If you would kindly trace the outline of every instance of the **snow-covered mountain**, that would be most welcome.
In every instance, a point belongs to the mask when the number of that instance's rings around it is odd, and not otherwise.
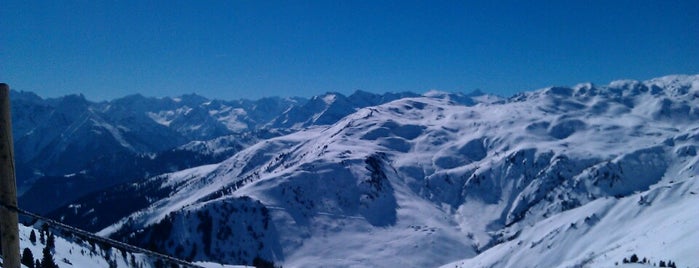
[[[254,114],[257,110],[256,101],[234,101],[230,102],[212,101],[198,95],[186,95],[176,98],[147,98],[140,95],[134,95],[108,102],[93,103],[87,100],[81,95],[72,95],[54,99],[42,99],[34,94],[26,92],[13,92],[12,100],[13,116],[13,132],[21,183],[43,175],[58,176],[74,173],[87,169],[97,160],[114,155],[156,153],[174,149],[194,140],[206,141],[224,136],[256,130],[255,118],[231,118],[234,110],[245,115],[247,109]],[[302,99],[278,99],[275,105],[267,105],[266,109],[273,113],[279,113],[297,104]]]
[[[525,93],[504,100],[476,94],[469,98],[435,92],[359,109],[329,126],[316,126],[288,117],[278,123],[306,128],[283,136],[262,140],[220,163],[169,173],[100,193],[67,206],[54,216],[113,237],[191,260],[247,264],[257,257],[292,267],[456,267],[608,267],[635,253],[654,261],[671,259],[680,266],[699,267],[694,241],[699,241],[699,228],[694,219],[699,189],[699,75],[663,77],[646,81],[619,81],[600,87],[585,83],[572,87],[553,87]],[[303,117],[319,120],[349,111],[330,107],[341,99],[333,93],[307,102],[325,112]],[[118,204],[122,194],[127,192],[144,199],[124,210],[105,212],[119,220],[101,221],[104,207]]]
[[[246,147],[260,140],[278,136],[312,125],[331,124],[362,107],[383,103],[408,94],[377,94],[358,92],[348,98],[338,93],[331,94],[337,101],[329,101],[323,105],[310,105],[316,98],[309,101],[302,98],[266,98],[258,100],[236,100],[232,101],[212,100],[193,94],[172,98],[151,98],[138,95],[133,95],[107,102],[90,102],[81,95],[72,95],[54,99],[44,99],[32,93],[12,91],[13,118],[18,184],[23,203],[31,210],[44,213],[90,192],[133,180],[201,165],[219,162]],[[49,203],[41,201],[48,195],[57,201]],[[276,124],[281,118],[285,118],[285,125]]]
[[[418,96],[416,94],[408,92],[404,93],[388,93],[380,95],[362,91],[358,91],[347,97],[339,93],[329,93],[319,96],[313,97],[303,105],[293,107],[287,110],[280,116],[267,125],[272,128],[291,129],[297,130],[303,128],[315,125],[327,125],[332,124],[360,108],[378,105],[402,98]]]

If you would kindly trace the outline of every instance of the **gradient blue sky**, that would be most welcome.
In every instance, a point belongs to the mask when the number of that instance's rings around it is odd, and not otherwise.
[[[358,89],[374,92],[397,91],[423,92],[430,89],[469,92],[477,88],[487,92],[508,96],[516,92],[554,85],[570,85],[588,81],[599,84],[622,78],[642,80],[669,74],[699,74],[699,1],[623,1],[619,0],[559,1],[337,1],[331,0],[309,1],[143,1],[27,1],[3,0],[0,5],[0,80],[15,89],[33,91],[45,98],[81,92],[90,100],[105,100],[135,93],[151,96],[174,96],[192,92],[212,98],[230,99],[272,96],[309,96],[331,91],[349,94]]]

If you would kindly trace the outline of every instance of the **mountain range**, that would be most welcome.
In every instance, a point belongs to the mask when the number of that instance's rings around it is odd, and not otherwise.
[[[602,87],[587,83],[569,87],[551,87],[502,98],[480,93],[458,94],[440,92],[388,94],[356,93],[348,97],[334,92],[309,99],[270,99],[230,102],[208,100],[194,95],[159,99],[133,96],[111,102],[91,103],[78,96],[44,100],[26,92],[13,95],[13,113],[17,155],[28,174],[41,174],[44,178],[25,177],[31,188],[58,177],[69,183],[73,177],[102,181],[112,164],[96,165],[90,161],[108,154],[133,155],[129,159],[157,159],[165,152],[191,152],[172,159],[165,169],[159,161],[130,177],[112,181],[109,188],[94,187],[78,196],[65,197],[65,202],[49,214],[56,219],[116,239],[192,261],[250,265],[256,257],[289,267],[613,267],[634,254],[652,262],[671,260],[681,267],[699,267],[695,243],[699,238],[695,212],[699,196],[699,75],[672,75],[644,81],[619,80]],[[117,174],[130,174],[126,165]],[[200,156],[201,161],[182,161]]]
[[[332,123],[362,107],[376,105],[413,94],[407,93],[381,95],[358,91],[347,97],[338,93],[329,93],[309,99],[272,97],[253,101],[249,100],[224,101],[212,100],[193,94],[172,98],[156,98],[133,95],[107,102],[90,102],[81,95],[71,95],[54,99],[43,99],[34,93],[12,91],[12,114],[18,183],[22,203],[34,211],[47,212],[66,202],[90,192],[133,180],[201,165],[219,162],[259,140],[281,135],[312,125]],[[49,204],[40,200],[49,195],[57,201]]]

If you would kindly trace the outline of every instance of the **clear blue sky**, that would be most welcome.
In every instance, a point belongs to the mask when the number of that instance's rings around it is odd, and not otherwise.
[[[588,0],[582,1],[371,1],[367,0],[271,1],[159,1],[137,0],[115,1],[27,1],[3,0],[0,4],[0,81],[9,83],[13,89],[33,91],[47,98],[81,92],[90,100],[104,100],[135,93],[151,96],[174,96],[192,92],[218,99],[257,98],[268,96],[309,96],[331,91],[350,93],[358,89],[374,92],[405,91],[423,92],[430,89],[469,92],[476,89],[507,96],[516,92],[554,85],[570,85],[588,81],[602,85],[620,77],[641,80],[669,74],[699,74],[699,1]]]

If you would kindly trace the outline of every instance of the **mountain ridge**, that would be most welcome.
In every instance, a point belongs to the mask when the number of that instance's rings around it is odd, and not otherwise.
[[[292,266],[441,266],[509,266],[534,267],[543,263],[552,267],[611,265],[629,251],[638,250],[655,259],[670,257],[691,266],[696,265],[690,255],[648,250],[632,238],[639,233],[653,237],[672,229],[642,225],[633,213],[611,213],[634,204],[643,206],[630,209],[659,222],[661,216],[684,222],[673,234],[678,248],[686,248],[699,234],[683,217],[661,212],[670,203],[676,212],[689,210],[698,187],[699,158],[695,152],[699,144],[699,127],[694,120],[699,108],[699,75],[689,76],[668,76],[643,82],[621,81],[600,88],[587,83],[572,87],[551,87],[520,94],[505,100],[471,103],[437,93],[399,99],[379,105],[362,108],[331,125],[313,126],[251,145],[221,163],[158,176],[148,180],[157,189],[167,189],[168,194],[155,199],[110,226],[103,225],[101,234],[144,245],[157,240],[157,250],[196,260],[248,263],[255,256]],[[256,247],[236,247],[229,235],[213,236],[197,226],[203,222],[223,220],[233,216],[249,220],[244,240],[263,242]],[[614,225],[634,227],[628,232],[620,232],[619,244],[611,248],[595,248],[576,243],[585,229],[600,238]],[[89,200],[82,200],[78,210],[62,210],[56,217],[73,218],[90,209]],[[194,240],[180,250],[166,245],[184,235]],[[233,248],[236,253],[222,256],[211,249]],[[187,220],[188,215],[204,212],[210,217]],[[246,202],[253,201],[232,211],[226,204]],[[256,216],[260,209],[260,204],[269,211],[269,217]],[[527,242],[532,250],[516,250],[518,245]],[[540,233],[551,242],[541,248]],[[133,190],[147,196],[148,191],[140,191],[137,183]],[[132,235],[144,232],[152,235],[137,238]],[[647,247],[660,250],[658,244]]]
[[[142,179],[157,174],[220,161],[258,140],[286,134],[304,127],[315,125],[330,124],[366,105],[376,105],[410,93],[395,93],[377,94],[359,91],[349,97],[333,92],[334,100],[310,105],[308,99],[271,97],[253,101],[243,99],[230,101],[213,100],[194,94],[189,94],[171,98],[157,98],[134,94],[110,101],[92,102],[77,94],[56,98],[43,99],[34,93],[11,91],[13,97],[13,117],[18,184],[22,202],[28,205],[28,209],[42,213],[48,212],[63,204],[90,192],[128,181]],[[56,202],[48,203],[35,201],[46,195],[54,197]],[[194,144],[208,149],[199,152]],[[65,177],[72,174],[82,174],[81,176]]]

